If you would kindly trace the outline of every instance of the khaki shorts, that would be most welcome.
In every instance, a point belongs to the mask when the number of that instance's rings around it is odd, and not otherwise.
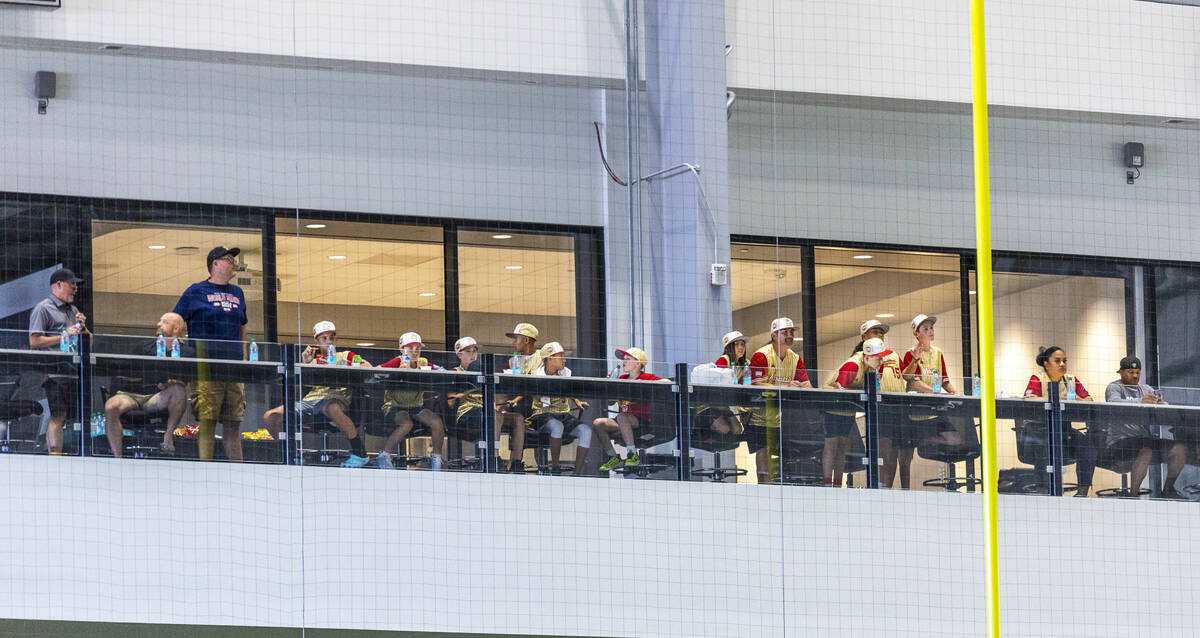
[[[197,381],[191,388],[189,400],[192,411],[198,420],[209,420],[227,423],[241,422],[244,417],[246,404],[243,383],[212,381]]]

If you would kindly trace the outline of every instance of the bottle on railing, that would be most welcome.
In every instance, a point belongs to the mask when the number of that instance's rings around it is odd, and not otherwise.
[[[972,396],[981,396],[982,392],[981,380],[979,374],[975,373],[973,377],[972,384]]]
[[[71,351],[71,346],[72,342],[71,337],[66,328],[63,328],[60,335],[60,351],[67,352]]]
[[[608,377],[610,379],[615,379],[619,378],[622,370],[622,365],[617,363],[610,371]]]
[[[249,350],[248,361],[255,362],[259,360],[259,355],[258,346],[256,342],[255,338],[251,338],[249,346]]]
[[[326,365],[336,365],[336,350],[335,345],[331,343],[328,346],[325,355],[326,355],[325,360]]]
[[[512,374],[522,374],[521,370],[522,356],[518,352],[514,352],[510,359],[510,369]]]
[[[941,394],[943,390],[942,389],[942,378],[940,372],[935,370],[932,376],[932,393],[937,394]]]
[[[162,332],[159,330],[156,341],[156,357],[162,358],[167,356],[166,347],[166,340]]]
[[[410,356],[406,353],[402,353],[401,360],[401,368],[411,368],[412,361]]]
[[[171,342],[170,355],[171,358],[180,358],[181,355],[180,350],[180,342],[178,337],[173,337]]]
[[[877,395],[882,394],[882,385],[881,381],[882,377],[882,368],[875,372],[875,383]]]
[[[71,336],[71,350],[77,352],[79,351],[79,342],[80,336],[83,332],[83,326],[82,322],[77,321],[75,325],[77,330],[76,334]]]
[[[739,384],[744,385],[751,385],[751,375],[750,371],[749,366],[742,366],[739,371],[740,376]]]
[[[1064,375],[1063,381],[1066,385],[1066,400],[1076,400],[1077,396],[1076,379],[1070,375]]]

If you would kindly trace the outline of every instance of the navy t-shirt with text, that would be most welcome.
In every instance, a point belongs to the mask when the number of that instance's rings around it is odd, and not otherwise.
[[[219,285],[206,280],[193,284],[186,289],[173,310],[187,323],[189,339],[197,346],[198,356],[205,356],[205,348],[209,358],[232,359],[243,359],[243,351],[240,342],[242,338],[242,328],[247,322],[245,297],[241,288],[232,284]]]

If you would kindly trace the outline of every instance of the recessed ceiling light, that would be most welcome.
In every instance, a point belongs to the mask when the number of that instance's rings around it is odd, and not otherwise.
[[[348,258],[344,255],[330,255],[328,258],[331,260],[344,260]]]
[[[743,248],[739,249],[740,254],[741,253],[747,253],[751,251],[747,248]]]
[[[146,247],[151,250],[161,250],[166,248],[166,246],[164,245],[150,245]]]
[[[855,255],[852,257],[853,259],[862,260],[874,258],[873,257],[872,255],[864,254],[858,254],[860,255]]]
[[[423,292],[418,294],[421,297],[432,297],[436,296],[436,293],[432,292]]]
[[[876,318],[891,318],[895,317],[895,314],[891,313],[882,313],[876,315]]]
[[[365,347],[370,347],[375,345],[375,343],[371,342],[361,342],[355,344],[356,346]]]
[[[313,229],[317,229],[326,228],[327,225],[322,223],[314,223],[310,224],[306,224],[304,228]]]
[[[969,293],[969,295],[976,295],[976,291],[974,290],[970,290]]]
[[[506,264],[505,269],[510,270],[519,270],[523,269],[523,266],[519,265],[507,265]]]
[[[511,239],[513,235],[505,234],[496,234],[492,235],[493,240],[494,239],[501,239],[499,240],[507,239]]]

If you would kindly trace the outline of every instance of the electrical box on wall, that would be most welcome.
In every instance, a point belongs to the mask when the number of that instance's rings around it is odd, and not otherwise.
[[[1124,156],[1125,166],[1129,168],[1140,168],[1144,167],[1144,162],[1145,158],[1144,151],[1144,143],[1129,142],[1124,145]]]
[[[715,263],[711,265],[710,274],[710,283],[713,285],[726,285],[728,282],[728,264],[721,264]]]

